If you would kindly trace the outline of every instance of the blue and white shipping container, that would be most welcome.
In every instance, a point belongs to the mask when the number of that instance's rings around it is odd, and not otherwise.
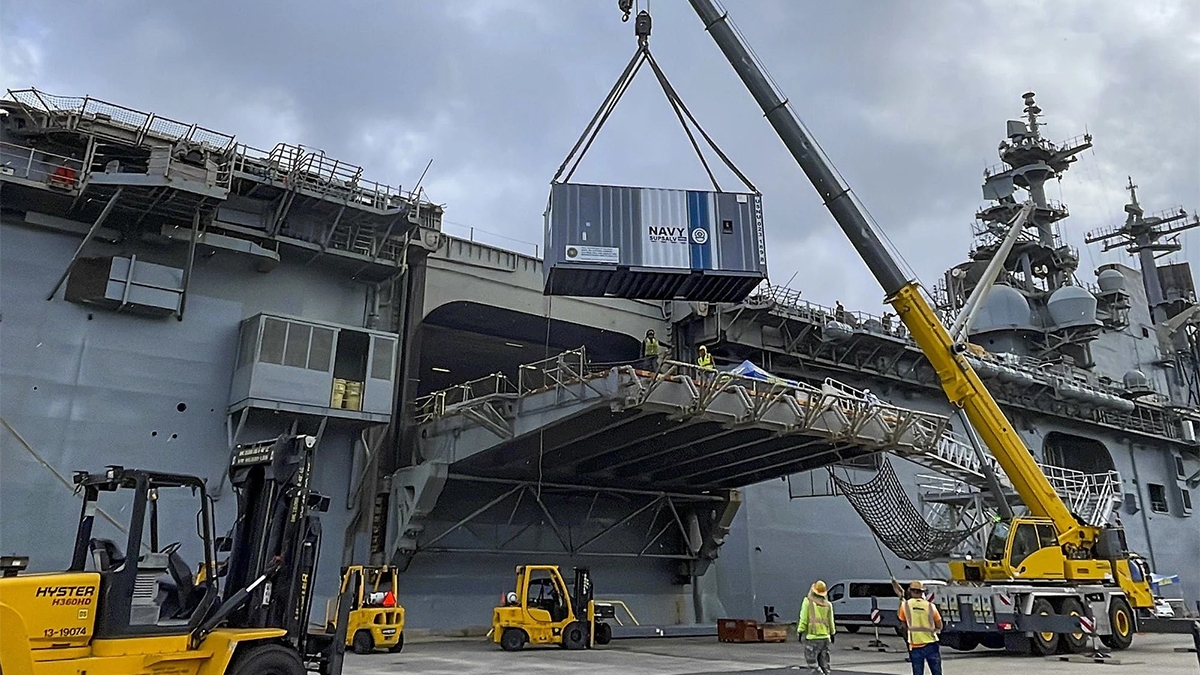
[[[767,275],[761,196],[756,194],[564,183],[554,183],[546,215],[544,294],[553,295],[717,302],[741,302]]]

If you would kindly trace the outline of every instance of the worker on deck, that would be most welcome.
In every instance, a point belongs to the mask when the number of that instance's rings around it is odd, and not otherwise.
[[[909,585],[908,596],[899,607],[898,616],[907,633],[913,675],[924,675],[925,666],[928,662],[931,675],[942,675],[940,648],[938,640],[938,634],[942,628],[942,618],[936,606],[925,598],[923,582],[914,581]]]
[[[642,344],[642,358],[646,368],[657,370],[659,367],[659,361],[660,345],[655,336],[655,332],[651,329],[646,332],[645,338]]]
[[[702,386],[711,386],[714,381],[714,370],[713,361],[705,346],[701,345],[698,349],[698,355],[696,363],[698,371],[698,383]]]
[[[826,599],[827,588],[824,580],[817,580],[810,588],[809,592],[802,602],[798,619],[797,631],[803,644],[806,664],[813,675],[828,675],[831,671],[829,649],[835,630],[833,605]]]

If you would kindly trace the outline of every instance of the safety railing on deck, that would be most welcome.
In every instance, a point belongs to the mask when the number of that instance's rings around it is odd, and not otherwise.
[[[540,361],[518,366],[518,379],[514,383],[505,373],[497,373],[473,380],[418,398],[415,402],[415,421],[420,424],[440,418],[466,404],[498,397],[517,397],[575,384],[606,370],[609,366],[599,369],[593,369],[587,359],[585,347],[580,347]]]
[[[1140,431],[1170,438],[1179,438],[1178,430],[1169,421],[1164,410],[1141,404],[1130,411],[1127,404],[1118,405],[1123,390],[1115,386],[1106,386],[1078,379],[1077,374],[1064,368],[1060,362],[1006,354],[987,354],[984,359],[1025,373],[1031,383],[1057,388],[1068,382],[1074,388],[1093,394],[1093,402],[1098,403],[1092,419],[1114,427]],[[864,312],[831,308],[801,299],[800,292],[786,287],[763,284],[745,303],[749,305],[771,303],[773,312],[799,320],[823,324],[835,320],[853,329],[900,338],[916,349],[915,343],[899,319],[893,316],[885,322],[884,318]]]
[[[146,135],[169,141],[188,141],[202,144],[219,152],[225,152],[233,146],[234,136],[198,126],[89,97],[68,97],[52,95],[32,88],[21,90],[8,90],[9,98],[29,109],[46,115],[50,123],[59,124],[65,128],[75,129],[81,120],[111,125],[135,133],[138,144]]]
[[[279,143],[272,150],[266,151],[243,144],[236,145],[234,160],[234,172],[307,190],[352,204],[380,211],[394,211],[417,201],[418,196],[387,184],[364,179],[362,167],[346,163],[329,157],[322,151],[284,143]]]
[[[447,411],[458,405],[486,397],[501,395],[516,395],[518,390],[514,383],[501,372],[490,375],[447,388],[416,399],[415,404],[415,419],[417,423],[424,423],[444,416]]]
[[[637,401],[654,400],[656,389],[668,383],[683,384],[692,390],[694,398],[684,405],[688,414],[705,414],[722,394],[731,394],[745,406],[737,415],[743,421],[768,419],[780,403],[787,409],[803,411],[797,419],[775,417],[772,424],[782,423],[806,428],[825,412],[835,409],[841,412],[839,437],[858,438],[867,429],[872,429],[860,439],[878,449],[894,445],[922,449],[932,448],[948,425],[946,417],[895,406],[833,380],[827,380],[819,387],[775,377],[766,379],[669,360],[652,363],[647,359],[621,364],[599,364],[588,362],[586,350],[582,348],[519,367],[516,384],[503,374],[491,375],[424,396],[416,401],[415,423],[422,424],[451,415],[463,414],[502,433],[506,427],[504,402],[545,391],[556,391],[571,396],[586,396],[589,380],[603,378],[618,370],[635,382]],[[739,406],[724,405],[717,414],[726,415]]]
[[[745,301],[749,304],[768,302],[773,303],[776,309],[798,318],[823,323],[834,321],[856,329],[860,329],[900,338],[909,339],[909,333],[898,317],[891,315],[884,317],[864,312],[824,306],[801,298],[801,292],[785,286],[777,286],[762,284],[751,298]]]
[[[21,178],[42,183],[52,188],[70,191],[79,187],[83,172],[82,161],[6,142],[0,142],[0,174]]]

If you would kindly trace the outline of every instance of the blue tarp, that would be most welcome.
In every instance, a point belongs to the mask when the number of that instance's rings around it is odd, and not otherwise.
[[[774,384],[781,384],[796,387],[800,386],[798,382],[778,377],[773,375],[757,366],[748,360],[744,360],[742,363],[732,368],[728,372],[750,378],[765,381]]]

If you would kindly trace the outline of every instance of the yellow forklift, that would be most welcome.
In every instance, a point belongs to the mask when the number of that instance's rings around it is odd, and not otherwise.
[[[352,647],[355,654],[367,654],[381,648],[393,653],[402,651],[404,644],[405,609],[397,603],[396,596],[398,570],[395,566],[367,567],[358,565],[343,568],[340,596],[328,599],[326,610],[326,632],[331,634],[336,632],[339,597],[349,597],[351,602],[346,632],[346,646]]]
[[[595,601],[588,568],[574,568],[575,577],[573,590],[569,591],[557,565],[528,565],[516,567],[516,589],[505,596],[503,605],[495,608],[493,614],[491,638],[506,651],[519,651],[528,643],[544,645],[558,645],[567,649],[584,649],[609,643],[612,637],[611,624],[597,620],[615,617],[615,609],[612,604]]]
[[[307,672],[341,675],[346,636],[307,630],[320,544],[320,516],[330,501],[309,488],[314,436],[284,436],[277,439],[237,447],[228,473],[238,500],[238,516],[230,537],[213,537],[213,502],[199,477],[112,466],[100,473],[74,472],[72,481],[83,500],[70,565],[64,572],[27,574],[28,557],[6,556],[0,561],[0,671],[8,675],[166,675],[303,675]],[[160,511],[181,513],[195,516],[196,526],[171,533],[196,539],[162,545],[159,526]],[[193,575],[180,550],[202,557],[202,575]],[[129,515],[123,525],[111,520],[108,511]],[[110,528],[123,534],[124,547],[108,537]],[[95,519],[98,514],[112,523],[112,528]],[[230,553],[218,566],[218,552]]]

